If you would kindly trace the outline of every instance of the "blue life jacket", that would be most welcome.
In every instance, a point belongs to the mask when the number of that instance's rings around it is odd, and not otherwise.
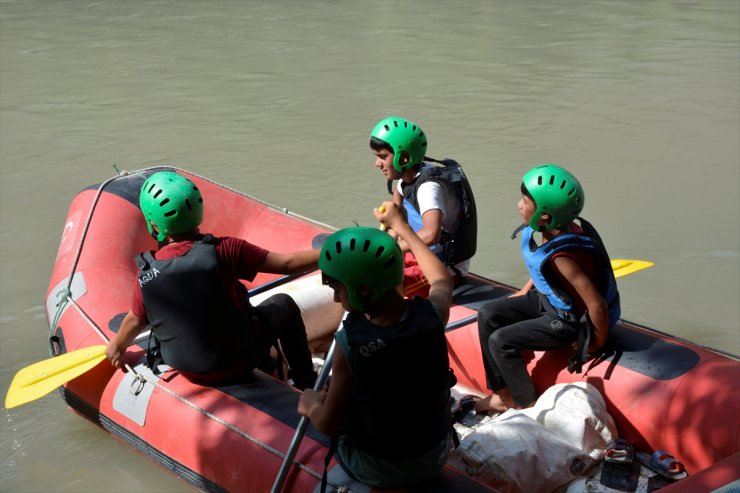
[[[221,282],[218,272],[216,249],[211,234],[198,238],[186,254],[168,260],[156,260],[148,251],[135,257],[144,304],[152,331],[160,343],[162,356],[165,363],[178,370],[194,373],[225,370],[247,363],[254,369],[257,363],[252,332],[248,328],[252,307],[239,308],[229,297]]]
[[[337,338],[349,362],[352,379],[350,400],[345,418],[346,445],[377,457],[390,460],[419,456],[441,442],[450,431],[450,413],[449,409],[450,383],[449,361],[444,326],[430,301],[420,297],[407,301],[409,309],[407,318],[394,326],[380,327],[370,323],[361,312],[350,312],[343,324],[345,334],[338,333]],[[424,411],[414,414],[412,427],[406,419],[399,419],[399,411],[403,412],[403,403],[407,401],[409,388],[414,388],[414,407]],[[347,348],[342,337],[346,337]]]
[[[445,159],[441,161],[429,160],[442,166],[429,163],[424,163],[421,168],[420,173],[411,183],[401,183],[404,209],[405,207],[409,223],[414,231],[419,231],[423,225],[417,197],[418,188],[427,181],[434,181],[439,183],[445,188],[447,193],[453,194],[461,205],[461,217],[457,218],[456,229],[450,232],[443,230],[439,244],[429,248],[439,255],[446,265],[454,265],[469,259],[475,254],[477,247],[477,214],[474,196],[468,180],[459,163],[451,159]]]
[[[608,306],[608,319],[610,328],[616,324],[621,314],[618,289],[608,255],[596,231],[591,224],[584,220],[579,218],[584,234],[576,234],[572,233],[560,235],[540,246],[536,245],[533,238],[534,230],[530,227],[524,228],[521,241],[522,254],[528,270],[536,288],[545,298],[559,317],[569,321],[578,320],[581,314],[575,313],[574,304],[569,294],[558,284],[558,280],[545,274],[542,267],[555,253],[569,250],[582,249],[591,252],[595,257],[598,280],[597,287]]]

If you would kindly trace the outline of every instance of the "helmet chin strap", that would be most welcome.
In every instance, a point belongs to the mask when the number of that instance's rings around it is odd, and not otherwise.
[[[527,224],[523,223],[520,225],[512,232],[511,237],[512,240],[516,239],[517,235],[524,229],[527,227]]]
[[[393,179],[387,181],[387,189],[389,194],[392,195],[393,193]]]

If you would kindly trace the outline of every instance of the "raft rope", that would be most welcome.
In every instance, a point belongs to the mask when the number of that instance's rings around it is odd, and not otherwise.
[[[81,236],[77,250],[68,276],[66,285],[57,295],[57,310],[50,326],[50,355],[54,355],[53,341],[54,331],[68,302],[76,304],[72,298],[71,287],[76,269],[79,262],[84,244],[92,219],[97,204],[104,188],[110,183],[120,178],[143,171],[143,169],[136,172],[130,173],[125,171],[121,171],[116,175],[101,183],[92,202]],[[97,332],[104,338],[104,334],[95,326]],[[82,309],[77,305],[78,310],[83,313]],[[118,170],[114,164],[114,169]],[[88,320],[91,319],[85,315]]]
[[[73,306],[80,315],[107,344],[110,340],[95,322],[72,297],[71,287],[87,234],[97,205],[104,188],[110,183],[120,178],[141,173],[152,169],[151,167],[131,172],[120,171],[118,175],[111,177],[100,185],[92,202],[83,230],[66,285],[57,295],[57,310],[50,326],[50,353],[53,357],[53,333],[67,304]],[[280,458],[285,460],[286,454],[265,443],[189,400],[185,397],[162,385],[157,380],[136,371],[127,364],[126,368],[133,374],[137,382],[147,381],[159,389],[189,406],[202,414]],[[281,209],[272,205],[194,173],[188,172],[192,175],[226,189],[287,213],[287,209]],[[322,474],[295,460],[292,464],[319,480],[322,478]],[[163,168],[186,171],[175,167],[167,166]],[[294,213],[290,214],[303,219],[309,219]],[[339,486],[331,484],[335,487]]]

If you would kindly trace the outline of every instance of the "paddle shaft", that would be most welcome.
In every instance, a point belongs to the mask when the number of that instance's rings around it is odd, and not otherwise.
[[[281,466],[271,489],[271,493],[280,493],[281,490],[303,437],[307,429],[309,422],[308,417],[302,416],[299,421],[297,428]],[[326,356],[324,364],[313,388],[316,392],[322,390],[329,376],[333,359],[334,349],[335,351],[336,340],[334,339]]]

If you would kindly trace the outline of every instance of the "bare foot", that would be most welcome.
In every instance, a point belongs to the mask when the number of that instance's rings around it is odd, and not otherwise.
[[[476,402],[474,408],[477,414],[495,414],[500,413],[508,409],[501,399],[497,394],[490,394],[490,395]]]
[[[500,389],[497,393],[493,393],[476,403],[475,408],[477,413],[497,414],[505,411],[511,408],[518,409],[520,408],[513,399],[509,390],[507,389]]]

